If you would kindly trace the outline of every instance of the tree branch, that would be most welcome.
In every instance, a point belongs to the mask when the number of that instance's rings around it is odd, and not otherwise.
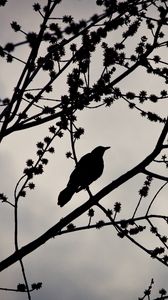
[[[165,181],[168,181],[168,177],[163,176],[152,172],[145,169],[144,169],[143,173],[150,176],[155,178],[158,179]]]
[[[168,131],[168,118],[162,131],[155,148],[154,148],[153,152],[149,155],[141,162],[136,166],[109,184],[101,190],[95,195],[93,196],[87,201],[62,219],[56,224],[38,238],[19,249],[17,252],[15,252],[7,258],[3,260],[0,264],[0,271],[5,269],[14,263],[33,251],[38,248],[51,238],[52,238],[65,227],[72,222],[81,215],[90,209],[94,205],[95,205],[104,197],[124,183],[138,174],[143,173],[145,168],[152,162],[154,158],[158,155],[162,148],[162,145],[164,141]]]

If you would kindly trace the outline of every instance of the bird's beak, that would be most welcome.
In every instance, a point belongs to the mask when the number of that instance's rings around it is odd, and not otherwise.
[[[106,150],[112,147],[108,146],[103,148],[105,148],[105,150]]]

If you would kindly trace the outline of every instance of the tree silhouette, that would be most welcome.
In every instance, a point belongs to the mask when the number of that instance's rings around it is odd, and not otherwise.
[[[14,190],[14,199],[9,199],[7,193],[1,190],[0,197],[1,203],[11,206],[14,212],[14,241],[15,251],[3,258],[0,264],[0,271],[5,270],[18,261],[21,267],[24,283],[19,283],[16,289],[10,288],[1,288],[1,290],[24,292],[31,300],[31,292],[41,288],[42,282],[29,284],[22,259],[54,237],[59,237],[68,233],[108,227],[114,229],[119,238],[126,239],[161,264],[168,267],[168,249],[166,232],[168,220],[168,215],[163,205],[162,212],[151,213],[151,209],[159,198],[162,191],[167,188],[168,178],[166,170],[168,163],[166,153],[168,148],[167,137],[168,132],[167,103],[168,94],[166,88],[168,82],[167,53],[168,40],[167,36],[168,16],[168,4],[166,0],[133,0],[129,1],[101,0],[96,1],[98,12],[86,19],[75,20],[71,15],[57,16],[57,8],[61,4],[62,0],[48,0],[33,4],[34,16],[40,16],[39,31],[26,32],[16,20],[11,21],[11,27],[20,40],[16,42],[10,42],[0,47],[0,56],[7,64],[20,63],[22,67],[20,74],[16,72],[17,82],[10,97],[6,97],[0,100],[0,141],[5,141],[8,137],[22,131],[25,135],[28,129],[33,132],[37,126],[42,129],[42,125],[47,124],[49,133],[44,139],[36,143],[36,159],[28,158],[22,175],[16,184]],[[66,157],[72,159],[78,166],[77,145],[85,132],[83,127],[79,125],[81,116],[85,117],[88,110],[97,111],[112,110],[114,106],[121,107],[122,103],[127,104],[123,107],[135,115],[135,120],[143,117],[144,126],[159,124],[160,132],[151,152],[132,167],[124,171],[114,179],[110,176],[108,183],[96,193],[92,193],[89,186],[85,187],[87,194],[85,201],[60,219],[56,220],[55,224],[36,238],[20,246],[19,241],[19,205],[22,199],[27,197],[36,187],[36,177],[43,174],[49,161],[49,154],[57,155],[55,148],[56,143],[63,141],[65,136],[69,134],[70,142],[68,146],[71,150],[67,151]],[[106,206],[105,198],[124,186],[139,174],[143,180],[143,186],[137,186],[139,196],[135,201],[129,216],[124,211],[119,200]],[[156,93],[146,89],[145,80],[152,81],[158,86]],[[154,282],[153,278],[142,299],[153,299],[151,293]],[[21,46],[29,50],[27,58],[23,59],[16,55]],[[85,224],[76,225],[81,216],[87,212],[87,218]],[[158,299],[167,299],[166,290],[160,289]],[[1,10],[7,9],[9,3],[5,0],[0,0]],[[123,88],[123,82],[134,78],[133,84]],[[95,221],[97,210],[101,211],[103,215],[102,219]],[[62,82],[61,96],[57,95],[57,87]],[[146,234],[151,242],[150,246],[142,236]],[[114,147],[114,140],[107,145]],[[138,88],[133,85],[138,81]],[[104,134],[100,133],[100,141]],[[149,195],[153,188],[153,196]],[[76,195],[80,200],[80,192]],[[96,66],[99,71],[93,71]],[[123,118],[119,112],[118,118]],[[117,128],[110,129],[117,132]],[[142,78],[144,73],[147,79]],[[134,130],[137,121],[133,124]],[[130,153],[134,150],[130,147]],[[83,155],[87,153],[85,148]]]

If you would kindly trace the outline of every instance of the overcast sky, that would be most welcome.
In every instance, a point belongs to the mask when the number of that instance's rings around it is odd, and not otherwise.
[[[167,286],[167,268],[153,260],[127,240],[118,238],[113,228],[105,228],[101,230],[92,230],[60,236],[50,241],[23,259],[29,283],[43,281],[43,288],[33,294],[32,299],[51,300],[109,300],[114,299],[121,300],[136,299],[143,296],[143,292],[148,286],[152,277],[156,280],[155,291]],[[78,127],[85,127],[85,134],[79,141],[76,146],[78,158],[99,145],[112,146],[104,155],[105,166],[103,175],[96,182],[91,185],[91,190],[94,194],[103,187],[141,161],[153,148],[162,129],[162,125],[153,123],[141,118],[137,112],[131,112],[125,102],[115,104],[110,108],[82,111],[78,116]],[[88,199],[87,193],[83,191],[73,197],[72,201],[63,208],[57,207],[57,198],[60,191],[66,186],[70,173],[74,168],[73,160],[66,160],[65,153],[70,150],[70,138],[67,133],[63,139],[54,142],[56,152],[50,159],[44,175],[35,180],[36,189],[28,194],[27,198],[20,201],[19,214],[19,223],[20,233],[19,240],[21,245],[25,244],[37,237],[52,226],[63,216]],[[13,190],[24,169],[26,160],[35,156],[37,142],[43,139],[48,133],[48,126],[44,125],[37,129],[29,130],[8,136],[2,143],[0,153],[1,176],[0,181],[1,190],[13,201]],[[22,36],[13,32],[9,24],[13,21],[17,21],[26,32],[35,30],[39,27],[40,18],[32,10],[31,6],[35,1],[17,0],[9,0],[5,8],[0,8],[0,39],[3,45],[8,41],[22,40]],[[102,203],[109,208],[113,208],[115,201],[122,202],[122,212],[124,217],[130,217],[134,210],[138,200],[138,192],[144,181],[144,176],[137,176],[126,185],[103,199]],[[13,212],[11,207],[4,204],[0,208],[0,225],[1,237],[0,258],[2,259],[14,251],[13,234]],[[125,91],[132,90],[136,92],[147,88],[152,93],[156,93],[161,89],[165,88],[163,83],[158,80],[148,80],[146,75],[142,68],[120,84],[121,88]],[[63,0],[56,13],[57,16],[71,14],[77,18],[87,18],[95,12],[95,1],[81,0]],[[0,97],[10,97],[22,67],[18,62],[9,66],[0,59]],[[23,281],[19,263],[17,263],[0,274],[0,287],[15,288],[18,283]],[[4,300],[27,299],[27,295],[1,292],[0,298]],[[66,79],[59,81],[54,91],[56,99],[66,92]],[[153,211],[164,210],[166,206],[165,200],[167,192],[166,190],[160,195],[161,207],[157,201]],[[96,77],[99,71],[99,52],[95,56],[95,63],[92,68],[92,75]],[[157,106],[163,117],[167,108],[166,104],[162,103]],[[17,53],[22,57],[26,57],[27,49],[20,47]],[[88,221],[87,214],[80,219],[80,224],[86,225]],[[160,185],[157,181],[148,202],[152,198]],[[97,213],[95,220],[103,219],[96,209]],[[142,236],[142,240],[146,238],[150,244],[150,236]],[[45,4],[44,0],[39,2]]]

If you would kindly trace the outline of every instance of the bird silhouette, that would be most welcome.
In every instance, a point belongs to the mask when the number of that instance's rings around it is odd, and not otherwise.
[[[77,193],[83,189],[86,189],[92,182],[96,180],[102,175],[104,167],[103,156],[104,152],[111,147],[109,147],[97,146],[92,152],[88,153],[82,157],[76,165],[76,166],[72,173],[71,173],[69,181],[66,188],[60,192],[59,196],[58,197],[58,205],[62,207],[63,206],[68,202],[69,202],[72,197],[74,193]]]

